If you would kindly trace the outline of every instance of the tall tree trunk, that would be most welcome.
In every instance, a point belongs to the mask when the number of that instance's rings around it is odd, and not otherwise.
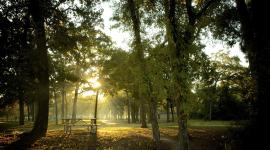
[[[186,60],[188,56],[186,50],[189,50],[187,49],[182,47],[187,45],[190,39],[186,40],[186,36],[190,36],[189,32],[185,32],[184,40],[184,43],[181,43],[180,40],[181,37],[177,34],[181,33],[178,31],[176,18],[175,13],[175,7],[176,3],[175,0],[171,0],[169,1],[165,0],[164,3],[166,19],[166,32],[169,45],[168,45],[171,51],[172,56],[173,60],[174,63],[172,64],[173,74],[173,80],[175,83],[175,87],[174,99],[176,104],[178,121],[179,131],[178,130],[179,142],[180,146],[179,147],[180,150],[188,150],[189,148],[189,141],[187,132],[187,119],[185,113],[184,114],[183,104],[186,98],[185,93],[188,89],[187,88],[187,79],[185,75],[186,75],[187,65],[188,64]]]
[[[167,122],[170,122],[170,105],[169,98],[165,99],[167,100],[166,103],[166,108],[167,118]]]
[[[41,137],[46,135],[48,124],[49,101],[49,83],[48,62],[48,58],[46,44],[46,39],[44,22],[45,22],[44,14],[46,6],[45,0],[30,0],[28,5],[30,13],[31,14],[34,26],[36,45],[36,49],[33,51],[35,58],[31,58],[36,61],[34,61],[35,68],[34,72],[36,84],[36,94],[33,100],[38,103],[37,115],[34,124],[33,128],[30,133],[23,134],[19,140],[9,145],[6,149],[26,149],[31,146],[31,144]]]
[[[68,118],[68,101],[66,97],[66,90],[64,93],[65,106],[65,110],[64,113],[65,111],[64,118]]]
[[[151,121],[151,111],[147,111],[146,115],[147,119],[147,123],[151,123],[152,119]],[[149,106],[149,108],[150,108],[150,107]],[[158,119],[159,119],[159,118],[158,117]]]
[[[131,108],[130,103],[130,99],[128,93],[127,89],[126,91],[125,89],[127,100],[127,109],[128,113],[127,114],[128,123],[130,124],[130,112],[131,114],[130,110],[130,106]]]
[[[152,129],[153,139],[155,144],[153,145],[155,145],[155,149],[158,150],[160,149],[160,134],[158,122],[157,119],[158,121],[157,114],[157,99],[155,97],[151,96],[150,104],[149,108],[150,106],[150,119],[151,117],[150,121],[151,119]]]
[[[31,121],[34,122],[35,120],[35,103],[36,102],[32,101],[30,106],[31,108]]]
[[[65,83],[63,83],[61,93],[61,118],[62,122],[61,120],[62,124],[64,120],[63,120],[65,117]]]
[[[139,106],[135,105],[135,122],[139,122]]]
[[[28,101],[27,108],[27,121],[30,121],[30,106],[28,105],[30,105]]]
[[[146,115],[145,108],[145,104],[141,102],[140,107],[140,116],[141,128],[147,128]]]
[[[138,8],[137,8],[135,3],[134,0],[128,0],[129,13],[130,13],[131,18],[132,22],[132,26],[135,38],[134,43],[135,41],[135,47],[138,65],[140,74],[139,77],[142,79],[138,82],[142,82],[143,83],[138,83],[138,88],[139,88],[138,92],[139,92],[140,105],[140,112],[141,126],[142,128],[146,128],[147,127],[146,120],[146,113],[144,104],[142,91],[141,88],[143,87],[140,85],[144,83],[145,70],[144,53],[141,40],[140,29],[140,22]]]
[[[73,105],[72,116],[72,121],[74,122],[76,120],[77,106],[78,92],[79,88],[79,84],[77,84],[75,88],[74,97]]]
[[[132,123],[136,123],[136,120],[135,111],[136,113],[135,108],[135,103],[136,102],[132,101],[131,106],[131,121]]]
[[[95,124],[96,124],[97,118],[97,112],[98,106],[97,108],[98,104],[98,99],[99,93],[99,89],[97,89],[96,94],[95,107],[94,116],[95,120]]]
[[[25,118],[24,111],[24,104],[23,97],[20,97],[19,102],[19,125],[24,125],[24,116]]]
[[[57,126],[58,123],[58,103],[56,91],[54,89],[54,94],[55,108],[55,122]]]
[[[171,112],[172,122],[174,122],[174,110],[172,101],[170,101],[170,108]]]
[[[24,109],[24,103],[25,95],[24,97],[25,90],[23,85],[27,84],[23,82],[25,82],[26,75],[25,71],[25,67],[28,67],[26,63],[27,61],[31,61],[27,59],[29,54],[29,50],[27,42],[28,34],[27,34],[29,29],[30,23],[30,19],[29,21],[30,15],[28,12],[24,17],[24,28],[22,40],[22,47],[19,51],[18,67],[18,71],[17,73],[19,80],[19,92],[18,90],[19,96],[19,110],[20,114],[19,119],[19,125],[24,125],[24,116],[25,118]]]
[[[45,136],[47,130],[48,124],[49,99],[49,83],[48,62],[48,58],[46,44],[46,39],[44,21],[45,23],[44,15],[44,11],[46,7],[45,2],[45,0],[31,0],[30,3],[30,10],[33,20],[35,26],[36,45],[37,43],[36,55],[38,62],[37,61],[38,72],[36,72],[36,78],[38,82],[37,89],[37,94],[36,96],[38,104],[38,108],[37,117],[34,123],[34,128],[33,126],[32,134],[33,134],[38,137],[43,136]]]
[[[247,52],[249,60],[251,70],[256,83],[255,91],[256,95],[255,107],[255,111],[254,115],[252,119],[251,125],[248,129],[248,134],[244,140],[244,149],[265,149],[263,148],[269,145],[267,139],[261,138],[262,134],[267,132],[269,127],[269,123],[265,120],[268,116],[270,110],[269,107],[270,91],[269,93],[270,86],[270,82],[269,78],[270,74],[270,65],[269,61],[270,57],[270,27],[269,29],[270,23],[266,19],[265,15],[269,12],[269,4],[265,1],[261,1],[251,0],[249,7],[246,5],[245,0],[236,0],[237,8],[240,18],[242,34],[242,38],[244,42],[243,50]]]

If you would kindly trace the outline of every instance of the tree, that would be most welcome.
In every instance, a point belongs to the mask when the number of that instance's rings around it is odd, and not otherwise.
[[[22,8],[18,16],[14,15],[17,11],[15,13],[11,13],[13,18],[18,20],[23,20],[26,22],[15,22],[19,25],[24,25],[17,31],[25,31],[22,33],[24,41],[17,42],[19,46],[14,48],[14,50],[20,50],[19,47],[23,47],[23,53],[14,53],[14,57],[6,57],[9,58],[19,58],[22,54],[24,59],[18,59],[22,64],[26,63],[29,67],[29,73],[25,75],[21,72],[20,79],[26,79],[34,90],[28,90],[31,88],[19,88],[19,91],[26,91],[25,93],[19,94],[15,93],[9,94],[9,101],[6,103],[12,103],[11,99],[15,100],[14,98],[19,97],[16,95],[29,95],[29,102],[34,102],[38,104],[36,118],[32,132],[23,134],[23,138],[10,146],[22,145],[27,146],[40,137],[46,134],[48,119],[49,95],[49,71],[51,65],[48,61],[53,62],[57,60],[50,56],[59,52],[63,54],[68,51],[72,50],[78,41],[84,42],[82,38],[88,38],[85,29],[92,29],[101,22],[100,17],[101,11],[97,11],[92,8],[100,1],[80,1],[80,3],[76,3],[73,1],[55,1],[31,0],[27,1],[9,2],[11,4],[1,1],[1,7],[9,9],[10,8]],[[13,74],[8,73],[8,78],[5,82],[15,77],[17,73],[19,73],[22,67],[18,68],[8,66],[6,62],[3,68],[11,68],[11,71],[14,70]],[[68,36],[74,28],[79,29],[81,36]],[[94,37],[100,40],[103,38],[102,34],[95,31],[93,31]],[[6,35],[9,35],[2,38],[9,44],[9,37],[16,38],[15,34]],[[72,76],[62,77],[61,83],[66,83],[66,79]],[[78,22],[74,21],[73,17],[84,18]],[[9,88],[13,86],[12,82],[17,80],[12,80],[5,89]],[[50,78],[55,80],[60,78],[53,75]],[[104,47],[104,41],[101,40],[100,45]],[[25,17],[25,20],[20,18],[21,16]],[[10,46],[5,49],[11,50]],[[0,60],[7,62],[4,58]],[[1,25],[1,32],[4,31]],[[55,83],[60,83],[61,82],[52,81]],[[66,88],[66,84],[62,84],[65,88]],[[59,86],[55,84],[54,88]],[[20,100],[25,97],[21,96]],[[67,8],[62,6],[70,6]],[[65,98],[65,94],[63,94],[63,98]],[[1,12],[1,18],[2,16],[2,10]],[[48,56],[48,50],[50,58]]]
[[[212,55],[211,59],[208,60],[204,62],[200,70],[200,74],[201,78],[197,82],[196,89],[196,93],[201,102],[205,106],[201,106],[200,109],[202,110],[201,115],[208,116],[203,118],[214,119],[220,119],[233,120],[246,119],[248,100],[247,99],[248,95],[246,86],[252,82],[247,80],[249,80],[249,70],[246,68],[240,65],[240,61],[238,57],[233,57],[229,56],[228,52],[220,51]],[[248,87],[252,90],[252,85]],[[243,84],[242,81],[247,81]],[[193,110],[196,111],[196,108]]]
[[[184,112],[183,105],[187,100],[190,90],[189,84],[190,80],[187,73],[189,69],[187,65],[189,62],[189,57],[194,49],[195,45],[194,41],[196,38],[197,33],[196,32],[200,31],[200,25],[203,16],[209,8],[215,2],[214,0],[206,1],[199,3],[194,6],[192,4],[192,0],[187,0],[183,3],[179,3],[174,0],[164,1],[163,4],[165,11],[166,37],[168,41],[168,46],[171,54],[172,60],[172,65],[174,88],[174,97],[176,104],[178,120],[179,130],[179,135],[180,149],[184,150],[189,149],[188,141],[187,124],[187,116]],[[178,14],[185,21],[179,22],[177,18]],[[181,9],[185,9],[187,12],[181,12]]]
[[[49,82],[48,61],[48,57],[46,45],[46,39],[44,23],[45,21],[44,15],[45,1],[39,0],[41,1],[30,1],[29,8],[31,15],[32,15],[35,29],[35,34],[37,41],[37,49],[35,54],[39,61],[37,63],[35,67],[39,68],[38,69],[36,73],[37,82],[39,83],[37,89],[37,95],[38,109],[36,121],[35,120],[34,126],[31,132],[35,137],[38,137],[45,136],[47,131],[48,123],[49,91]]]
[[[20,105],[20,115],[19,124],[24,124],[24,103],[29,101],[31,95],[29,91],[33,85],[31,73],[31,56],[30,52],[34,45],[31,43],[32,29],[30,29],[30,22],[28,9],[24,2],[20,1],[12,1],[14,2],[6,1],[2,1],[0,5],[1,5],[2,11],[0,15],[1,17],[0,29],[1,35],[1,72],[1,84],[0,82],[2,98],[1,105],[4,106],[11,104],[18,100]],[[5,4],[10,3],[10,6]]]
[[[45,1],[39,0],[37,1],[29,1],[28,7],[31,17],[32,15],[35,34],[36,41],[36,47],[33,51],[35,57],[39,61],[35,61],[34,60],[35,64],[33,72],[37,83],[36,97],[35,97],[39,107],[38,109],[37,116],[36,120],[35,120],[33,128],[30,133],[24,134],[24,136],[19,140],[10,145],[9,144],[9,148],[16,148],[26,147],[30,145],[34,141],[38,138],[45,136],[47,130],[48,122],[49,95],[49,85],[48,62],[48,58],[47,54],[45,28],[44,24],[45,20],[44,10],[45,6],[46,8]]]
[[[259,133],[265,133],[264,129],[267,129],[267,123],[265,123],[264,119],[269,112],[266,106],[269,104],[268,100],[270,96],[268,91],[269,87],[269,79],[266,77],[269,76],[269,65],[268,60],[270,56],[268,51],[269,47],[270,40],[269,35],[270,31],[268,27],[270,23],[266,23],[263,17],[268,9],[265,2],[260,2],[253,0],[248,1],[242,0],[236,0],[234,1],[229,1],[227,5],[220,15],[217,18],[217,28],[222,32],[216,32],[221,38],[228,41],[232,41],[238,38],[242,39],[241,40],[241,48],[244,53],[246,53],[249,62],[252,75],[255,81],[255,97],[254,112],[255,112],[251,119],[251,125],[247,127],[247,131],[245,136],[244,149],[256,149],[264,147],[265,141],[259,141],[258,139]],[[224,24],[225,20],[228,23]],[[231,5],[234,3],[235,5]]]
[[[134,85],[133,81],[134,81],[135,76],[133,72],[132,65],[130,61],[131,54],[129,52],[125,52],[124,50],[113,49],[111,50],[103,51],[104,55],[103,56],[104,60],[101,60],[102,68],[101,73],[101,77],[105,84],[106,82],[105,91],[105,92],[111,95],[113,95],[119,91],[123,90],[126,94],[127,103],[126,104],[128,113],[128,123],[132,122],[131,121],[132,119],[133,124],[135,122],[134,117],[134,113],[130,113],[134,111],[132,111],[132,107],[131,107],[134,102],[131,93],[132,95],[132,88]],[[132,118],[129,116],[133,116]],[[105,58],[110,58],[108,59]]]
[[[252,72],[254,73],[254,77],[256,82],[256,114],[253,120],[254,120],[253,124],[254,128],[251,128],[250,133],[245,142],[245,147],[243,148],[252,149],[257,148],[261,148],[265,146],[267,142],[264,140],[260,142],[257,138],[260,133],[264,133],[267,129],[268,125],[265,121],[266,114],[269,114],[269,109],[266,107],[270,104],[268,100],[270,97],[268,90],[269,88],[270,80],[268,79],[270,67],[268,61],[270,57],[269,48],[270,39],[269,36],[270,31],[269,28],[269,22],[265,22],[265,19],[261,16],[265,16],[265,12],[268,8],[265,6],[265,2],[260,2],[253,0],[247,3],[242,0],[236,0],[237,10],[239,14],[239,18],[241,23],[241,29],[242,35],[241,37],[243,41],[243,50],[247,51],[248,56]]]

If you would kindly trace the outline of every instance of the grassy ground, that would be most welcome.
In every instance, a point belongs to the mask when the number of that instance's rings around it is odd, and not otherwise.
[[[62,125],[56,125],[52,122],[49,123],[47,135],[33,144],[31,149],[90,149],[97,150],[101,149],[114,150],[144,150],[153,149],[151,127],[144,129],[140,128],[140,124],[130,124],[120,121],[113,122],[107,121],[99,121],[100,125],[96,136],[90,135],[86,128],[87,127],[74,127],[71,134],[64,134]],[[232,127],[232,122],[224,121],[213,121],[191,120],[189,123],[190,149],[193,150],[208,150],[225,149],[226,138],[229,136],[229,128]],[[0,123],[0,149],[9,144],[18,138],[17,135],[25,131],[30,131],[32,124],[27,122],[25,126],[16,126],[13,121],[10,123]],[[161,146],[163,150],[175,149],[177,145],[177,139],[178,127],[176,123],[160,123],[161,140]]]

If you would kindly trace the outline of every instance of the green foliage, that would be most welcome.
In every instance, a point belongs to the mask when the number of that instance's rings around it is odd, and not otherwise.
[[[226,41],[229,46],[233,46],[235,44],[240,40],[239,37],[241,36],[240,25],[240,21],[239,16],[237,10],[235,6],[235,2],[231,0],[227,1],[221,1],[221,2],[218,7],[215,8],[214,13],[212,16],[211,23],[209,24],[209,28],[210,30],[213,34],[215,38],[220,39]]]
[[[252,102],[253,88],[253,83],[248,69],[240,65],[240,61],[239,58],[229,56],[229,54],[223,51],[219,51],[213,55],[212,60],[206,61],[201,70],[201,78],[196,82],[196,86],[195,90],[197,97],[194,101],[198,101],[198,105],[191,112],[191,117],[195,117],[208,118],[209,116],[210,107],[212,107],[212,119],[224,119],[228,120],[237,119],[247,119],[248,114],[251,113],[248,107]]]
[[[33,33],[32,35],[33,29],[30,29],[30,20],[28,11],[26,6],[23,1],[1,1],[0,6],[1,6],[0,19],[0,31],[1,35],[0,40],[1,40],[0,45],[1,49],[0,56],[0,92],[1,98],[0,106],[4,106],[8,104],[11,104],[20,98],[21,99],[28,99],[34,90],[33,86],[35,86],[34,77],[34,64],[31,60],[33,56],[32,50],[34,46]]]

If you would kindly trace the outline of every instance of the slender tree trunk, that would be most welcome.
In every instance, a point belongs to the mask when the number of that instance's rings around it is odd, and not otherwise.
[[[19,125],[24,125],[24,116],[25,118],[24,111],[24,102],[22,97],[20,97],[19,102],[19,113],[20,111],[19,116]]]
[[[28,31],[30,24],[29,18],[30,18],[28,11],[27,13],[24,17],[24,27],[22,41],[22,47],[19,51],[18,68],[17,73],[19,80],[18,79],[19,85],[19,110],[20,114],[19,119],[19,125],[24,125],[24,116],[25,118],[24,109],[24,99],[25,99],[24,95],[25,89],[24,91],[23,85],[25,85],[25,80],[26,76],[25,71],[25,67],[28,67],[26,63],[26,62],[31,60],[25,59],[29,57],[29,50],[27,42],[28,35]]]
[[[41,136],[45,136],[47,130],[48,124],[49,99],[49,83],[48,62],[48,58],[46,44],[46,39],[44,21],[45,23],[44,14],[43,15],[45,6],[46,8],[45,1],[43,0],[31,0],[30,3],[30,10],[33,20],[34,24],[37,43],[36,56],[38,61],[36,66],[40,69],[38,70],[40,71],[36,72],[38,84],[37,87],[37,96],[38,108],[37,117],[34,123],[34,126],[32,132],[35,136],[39,137]]]
[[[66,90],[64,93],[65,106],[65,110],[64,113],[65,111],[64,117],[67,118],[68,118],[68,101],[66,97]]]
[[[95,108],[94,117],[96,120],[94,121],[97,121],[97,107],[98,109],[97,105],[98,107],[98,102],[99,90],[97,88],[96,95]],[[95,123],[96,125],[96,122]]]
[[[136,122],[135,109],[135,105],[134,101],[132,101],[131,106],[131,122],[134,123]]]
[[[140,114],[141,128],[147,128],[146,115],[145,108],[145,104],[141,102],[140,109]]]
[[[30,104],[28,102],[27,107],[27,121],[30,121],[30,105],[29,107]]]
[[[142,128],[146,128],[147,127],[146,120],[146,113],[144,104],[143,97],[141,90],[142,86],[140,85],[144,83],[145,69],[144,55],[144,51],[142,45],[140,31],[140,22],[138,8],[137,8],[134,0],[128,0],[128,3],[129,11],[132,21],[133,33],[134,31],[135,38],[134,43],[135,41],[135,48],[137,56],[137,60],[140,74],[139,76],[141,79],[138,84],[138,89],[139,87],[138,93],[139,91],[140,107],[140,112],[141,126]]]
[[[74,96],[73,107],[72,114],[72,118],[73,122],[76,120],[77,106],[78,92],[79,88],[79,84],[77,84],[75,88],[75,91],[74,94],[75,92]]]
[[[174,103],[170,102],[170,106],[172,119],[172,122],[174,122],[174,111],[173,104]]]
[[[147,123],[151,123],[152,119],[151,121],[151,111],[147,111],[146,115],[147,119]],[[159,118],[158,117],[158,119],[159,119]]]
[[[127,89],[125,92],[126,92],[127,102],[127,112],[128,110],[127,116],[128,122],[130,125],[130,100]]]
[[[63,82],[63,86],[61,92],[61,116],[62,124],[64,120],[63,120],[65,117],[65,85]]]
[[[134,105],[135,115],[135,122],[140,122],[139,119],[139,105]]]
[[[167,122],[170,122],[170,105],[169,98],[165,99],[167,100],[166,103],[166,108],[167,118]]]
[[[56,91],[54,89],[54,93],[55,107],[55,120],[56,122],[54,123],[58,124],[58,103]]]
[[[34,122],[35,120],[35,102],[33,100],[31,103],[31,107],[30,105],[31,109],[31,121]]]

